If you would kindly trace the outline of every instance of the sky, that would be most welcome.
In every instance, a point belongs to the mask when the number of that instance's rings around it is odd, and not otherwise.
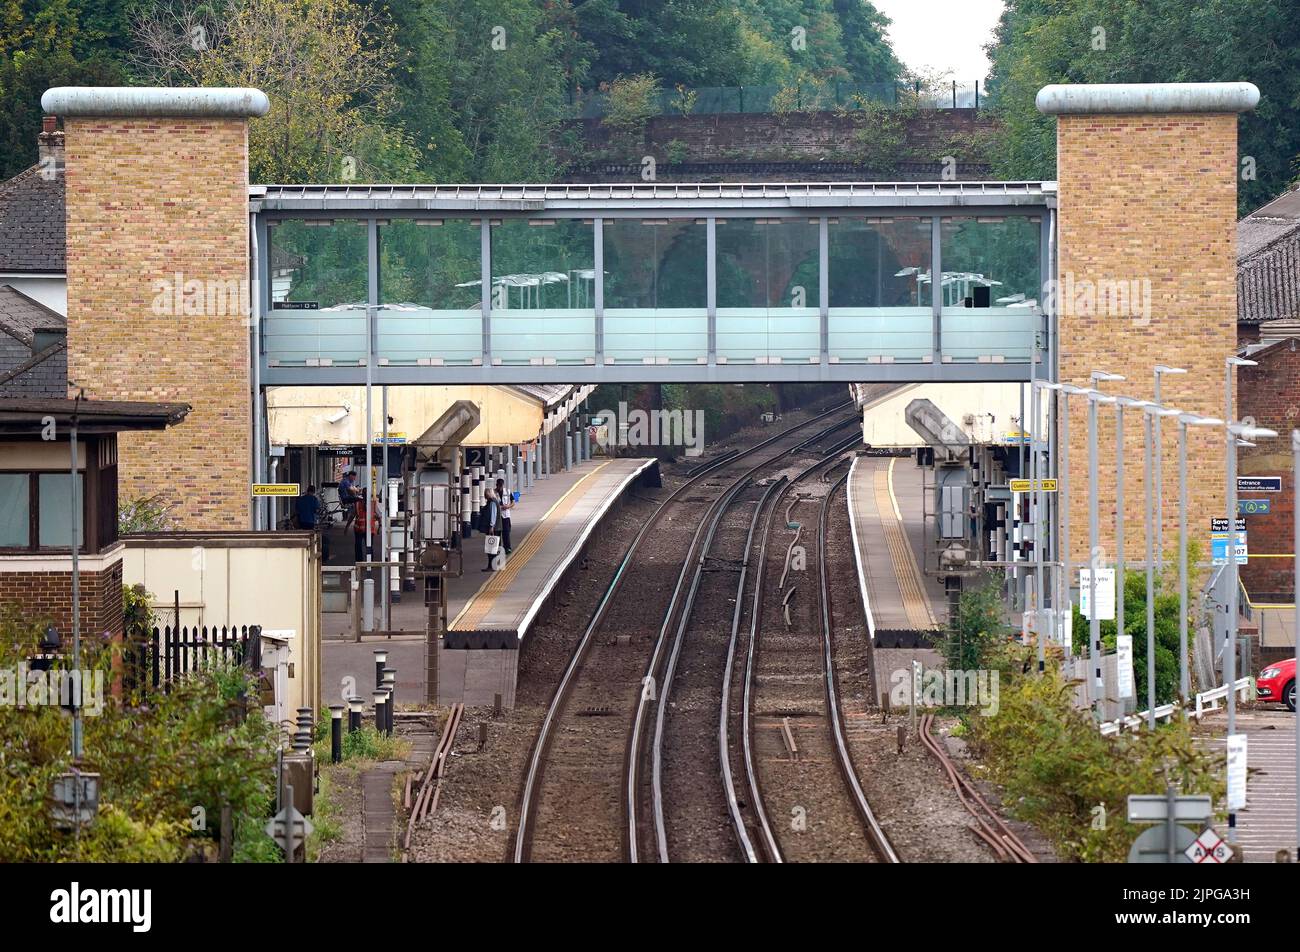
[[[989,63],[982,46],[989,41],[1003,8],[1003,0],[873,0],[873,4],[892,20],[889,36],[896,54],[907,67],[918,70],[949,72],[951,79],[966,83],[987,78]]]

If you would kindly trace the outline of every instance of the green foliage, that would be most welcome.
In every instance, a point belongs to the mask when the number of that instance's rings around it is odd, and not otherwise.
[[[1180,603],[1176,557],[1166,556],[1164,571],[1156,574],[1154,582],[1156,690],[1156,704],[1161,705],[1175,700],[1178,695],[1180,673],[1179,650],[1180,632],[1179,619]],[[1141,708],[1145,710],[1147,693],[1147,606],[1145,570],[1126,571],[1124,582],[1124,614],[1125,632],[1133,638],[1134,680]],[[1073,609],[1073,644],[1087,647],[1090,623],[1075,605]],[[1115,650],[1118,620],[1102,620],[1099,626],[1103,645],[1110,651]],[[1199,562],[1202,547],[1198,541],[1189,539],[1188,552],[1189,566]],[[1194,597],[1200,587],[1189,580],[1189,596]],[[1189,619],[1189,631],[1194,631],[1195,624]]]
[[[221,805],[230,805],[240,827],[264,824],[271,797],[278,730],[244,700],[254,688],[246,672],[225,667],[202,671],[176,683],[170,693],[121,699],[110,696],[114,643],[88,638],[81,649],[81,667],[103,676],[102,710],[95,714],[89,704],[85,718],[83,769],[101,774],[100,816],[76,839],[52,826],[45,801],[54,777],[70,768],[70,719],[57,706],[0,707],[0,862],[85,860],[94,861],[160,861],[178,859],[198,841],[218,837]],[[41,628],[12,614],[0,619],[0,670],[12,670],[35,653]]]
[[[994,576],[986,575],[965,587],[958,600],[956,613],[949,631],[943,637],[937,647],[944,656],[948,668],[952,670],[971,671],[1002,666],[1004,648],[1008,641],[1009,629],[1004,617],[1000,584]]]
[[[607,111],[602,121],[618,144],[629,147],[638,145],[643,139],[646,126],[649,120],[660,113],[659,100],[661,92],[659,81],[652,73],[617,78],[608,85]]]
[[[1033,824],[1053,842],[1062,858],[1088,862],[1122,862],[1139,829],[1125,822],[1127,796],[1137,794],[1163,793],[1167,783],[1173,783],[1184,793],[1223,796],[1222,758],[1194,742],[1188,722],[1180,720],[1150,733],[1144,731],[1103,738],[1088,711],[1074,708],[1074,685],[1067,683],[1053,665],[1043,676],[1020,675],[1003,682],[998,712],[993,716],[970,715],[970,740],[988,765],[991,779],[1003,785],[1014,815]],[[1096,806],[1105,808],[1104,828],[1094,822]]]
[[[1177,0],[1008,0],[990,49],[993,67],[989,83],[990,97],[1004,124],[997,173],[1004,178],[1050,179],[1055,177],[1055,118],[1037,113],[1033,97],[1047,83],[1251,81],[1261,89],[1260,107],[1240,117],[1240,155],[1254,157],[1258,178],[1239,181],[1239,208],[1243,215],[1274,196],[1293,179],[1300,140],[1300,23],[1289,0],[1264,0],[1248,4],[1219,0],[1190,4]]]

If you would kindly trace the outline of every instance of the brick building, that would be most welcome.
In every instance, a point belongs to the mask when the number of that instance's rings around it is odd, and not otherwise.
[[[130,431],[161,431],[183,421],[190,409],[187,405],[80,401],[61,398],[0,398],[0,604],[16,607],[24,619],[36,624],[52,623],[64,635],[72,631],[72,540],[79,537],[80,608],[83,633],[123,633],[123,547],[118,537],[118,433]],[[72,520],[71,448],[69,443],[74,412],[76,416],[81,513]]]

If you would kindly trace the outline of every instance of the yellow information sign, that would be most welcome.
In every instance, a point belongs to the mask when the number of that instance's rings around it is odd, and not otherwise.
[[[1037,481],[1026,479],[1012,479],[1009,484],[1010,491],[1014,493],[1029,492],[1039,489],[1043,492],[1050,493],[1057,492],[1057,479],[1042,479]]]
[[[268,483],[264,484],[252,484],[252,497],[295,497],[300,495],[300,485],[293,483]]]

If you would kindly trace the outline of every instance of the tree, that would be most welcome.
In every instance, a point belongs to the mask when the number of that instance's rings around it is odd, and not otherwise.
[[[250,86],[262,89],[270,96],[271,113],[250,125],[250,177],[265,182],[328,182],[409,177],[417,174],[420,157],[394,118],[396,104],[392,74],[398,54],[391,21],[376,9],[346,0],[231,0],[225,8],[214,8],[193,0],[172,0],[134,18],[135,64],[147,80],[165,85]]]
[[[1008,0],[989,49],[993,67],[987,88],[992,102],[1004,123],[1001,154],[997,156],[998,174],[1006,178],[1049,179],[1055,177],[1055,121],[1036,112],[1034,97],[1043,84],[1062,82],[1098,83],[1252,81],[1261,89],[1260,107],[1240,118],[1240,154],[1252,157],[1257,175],[1239,181],[1239,210],[1244,214],[1274,196],[1292,180],[1300,147],[1300,22],[1288,0],[1263,0],[1248,5],[1216,0],[1190,5],[1177,0]]]

